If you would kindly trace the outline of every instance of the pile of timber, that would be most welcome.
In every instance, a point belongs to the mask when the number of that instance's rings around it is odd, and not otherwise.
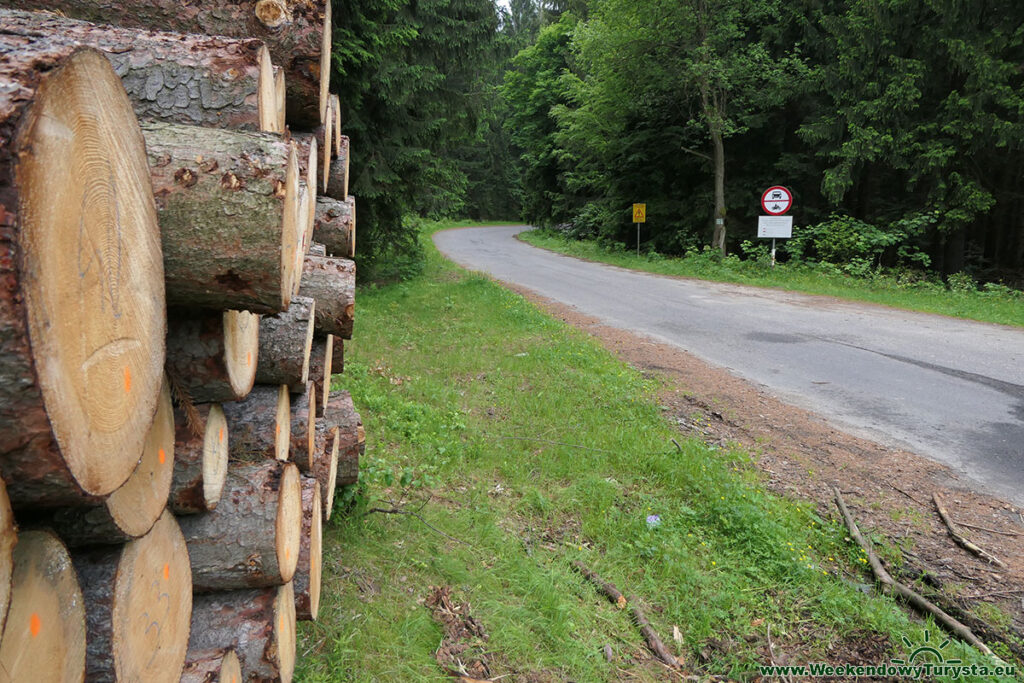
[[[295,619],[316,619],[319,606],[322,523],[330,517],[335,486],[355,483],[365,435],[349,394],[331,389],[331,375],[343,370],[343,340],[352,338],[354,305],[355,202],[348,194],[348,139],[341,135],[340,102],[329,91],[331,16],[329,0],[208,0],[200,5],[162,0],[116,7],[103,0],[0,0],[0,669],[3,680],[291,681],[295,660]]]

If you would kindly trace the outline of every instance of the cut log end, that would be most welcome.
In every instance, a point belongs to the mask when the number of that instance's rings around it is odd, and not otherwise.
[[[202,465],[202,486],[203,498],[206,510],[214,510],[219,502],[226,477],[229,457],[229,438],[227,421],[220,405],[212,405],[209,411],[204,431]]]
[[[236,311],[230,310],[224,312],[223,317],[225,356],[224,360],[230,385],[236,396],[243,397],[250,392],[254,384],[258,364],[259,342],[259,316],[247,311]]]
[[[259,58],[258,105],[260,124],[260,129],[265,132],[282,133],[284,129],[281,121],[280,108],[275,77],[275,71],[269,51],[266,46],[262,46],[259,51]]]
[[[243,679],[240,663],[237,655],[234,650],[221,648],[195,651],[190,648],[186,657],[186,662],[181,675],[180,683],[242,683]]]
[[[337,475],[339,456],[340,440],[338,427],[333,427],[330,432],[329,447],[327,462],[327,472],[325,477],[321,480],[324,508],[324,519],[329,520],[332,514]]]
[[[278,67],[275,72],[274,83],[275,87],[276,103],[278,115],[278,132],[284,132],[286,125],[286,112],[287,108],[286,103],[287,94],[286,85],[286,77],[284,69]]]
[[[321,34],[321,40],[319,70],[319,102],[320,122],[324,123],[327,116],[331,67],[332,33],[332,2],[325,2],[324,7],[323,28]]]
[[[341,112],[340,97],[336,94],[330,94],[330,101],[333,117],[333,128],[334,132],[333,141],[334,146],[333,155],[338,157],[342,150],[341,127]]]
[[[166,507],[172,479],[175,443],[174,412],[168,383],[165,381],[161,391],[159,404],[147,437],[142,457],[135,471],[125,484],[111,494],[105,501],[106,508],[114,525],[127,537],[137,538],[148,532],[160,517]]]
[[[316,621],[318,614],[321,584],[322,546],[322,520],[323,512],[319,484],[314,478],[302,477],[302,496],[303,514],[302,543],[297,570],[293,581],[296,599],[296,618],[299,620]]]
[[[294,672],[296,657],[296,621],[295,598],[293,585],[291,581],[279,587],[274,606],[275,608],[274,638],[277,645],[279,672],[282,683],[291,683]]]
[[[301,214],[300,180],[297,153],[293,145],[289,156],[285,184],[284,226],[282,230],[283,246],[282,244],[281,310],[287,309],[296,286],[296,282],[302,275],[302,263],[297,254],[301,246],[297,239],[304,220]]]
[[[137,464],[161,388],[165,310],[160,239],[144,144],[130,103],[107,58],[93,50],[79,50],[41,81],[31,108],[21,123],[13,152],[19,156],[15,181],[19,190],[18,239],[23,259],[20,284],[27,315],[31,353],[49,421],[66,465],[77,485],[89,495],[107,495],[125,482]]]
[[[85,608],[78,580],[65,547],[55,535],[46,531],[33,531],[20,534],[14,553],[12,596],[0,648],[0,668],[6,681],[58,681],[64,683],[83,680],[86,666],[86,639]]]
[[[280,567],[281,578],[285,581],[291,581],[297,567],[301,542],[302,512],[300,473],[294,464],[288,463],[282,473],[278,498],[278,509],[276,523],[276,546],[278,566]]]
[[[275,459],[282,461],[289,460],[291,423],[290,396],[287,385],[281,384],[278,389],[278,395],[277,410],[275,418]]]
[[[127,544],[121,554],[114,588],[112,616],[112,647],[116,680],[159,681],[177,681],[184,662],[187,648],[192,604],[192,582],[186,543],[178,524],[171,512],[165,511],[149,533]]]
[[[2,634],[10,600],[13,563],[13,549],[18,540],[13,513],[4,482],[0,478],[0,634]]]
[[[323,135],[321,157],[318,172],[318,195],[327,191],[328,178],[330,173],[330,164],[334,154],[335,146],[334,139],[335,133],[333,116],[330,112],[322,127]]]

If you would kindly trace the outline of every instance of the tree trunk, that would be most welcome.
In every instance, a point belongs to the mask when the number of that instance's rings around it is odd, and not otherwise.
[[[86,46],[102,51],[118,74],[139,118],[211,127],[283,133],[279,122],[271,57],[265,45],[259,40],[132,30],[98,25],[43,13],[0,10],[0,33],[31,38],[69,46]]]
[[[197,514],[215,509],[220,499],[228,467],[229,433],[227,422],[220,404],[197,405],[188,410],[180,410],[175,413],[176,431],[173,479],[168,504],[176,515]]]
[[[14,517],[4,482],[0,478],[0,635],[4,630],[4,625],[10,602],[13,565],[13,549],[18,540]]]
[[[291,402],[291,442],[289,452],[289,459],[296,464],[302,472],[308,472],[313,469],[315,449],[315,433],[317,396],[313,382],[308,382],[304,392],[293,396]]]
[[[328,183],[325,194],[329,197],[343,202],[348,197],[349,187],[349,158],[350,142],[348,136],[340,135],[336,157],[331,163],[328,178]]]
[[[200,4],[183,4],[178,0],[151,0],[144,5],[133,3],[116,4],[105,0],[4,0],[4,5],[21,9],[58,11],[79,19],[128,27],[261,40],[267,44],[275,64],[282,65],[287,75],[288,123],[293,126],[311,128],[320,123],[325,115],[330,74],[331,24],[331,3],[326,0],[208,0]]]
[[[295,664],[295,604],[293,587],[290,582],[281,586],[262,589],[233,591],[194,596],[190,650],[232,648],[238,656],[241,666],[243,681],[270,681],[291,682]]]
[[[288,307],[294,275],[296,235],[304,220],[299,214],[299,175],[294,146],[275,134],[219,130],[159,122],[142,123],[161,232],[168,302],[195,307],[248,310],[261,313],[276,313]]]
[[[192,583],[185,540],[173,515],[167,510],[147,534],[122,546],[99,549],[72,556],[83,594],[88,634],[87,645],[87,678],[91,681],[178,681],[183,667],[188,642],[192,602]]]
[[[63,683],[75,683],[83,680],[86,668],[86,623],[85,608],[79,583],[66,548],[56,535],[48,531],[30,531],[19,534],[13,557],[12,593],[5,626],[0,644],[0,668],[6,681],[53,681]]]
[[[222,498],[216,510],[180,518],[181,527],[188,544],[194,590],[198,592],[218,591],[279,585],[291,581],[298,561],[301,525],[301,494],[298,469],[291,463],[268,461],[261,464],[232,464],[229,469]]]
[[[318,615],[321,581],[323,508],[321,502],[320,485],[315,479],[303,476],[301,481],[302,493],[302,530],[298,564],[293,581],[296,606],[296,618],[300,620],[315,621]]]
[[[316,195],[326,190],[326,178],[333,155],[333,120],[329,118],[311,133],[293,133],[292,138],[296,141],[301,175],[310,187],[316,189]]]
[[[181,309],[169,311],[166,365],[168,374],[176,391],[185,392],[188,402],[199,403],[239,400],[250,394],[259,362],[259,317],[246,311],[227,311],[221,312]]]
[[[172,477],[175,454],[175,432],[174,413],[169,389],[165,381],[153,424],[149,429],[141,460],[135,471],[125,483],[106,498],[97,498],[92,509],[64,508],[55,511],[47,520],[49,524],[70,547],[98,544],[123,543],[147,534],[163,513],[166,506]]]
[[[262,384],[287,384],[291,392],[303,391],[308,380],[311,346],[313,341],[315,300],[303,297],[295,297],[287,310],[274,316],[264,316],[259,322],[259,363],[255,373],[256,381]]]
[[[349,392],[341,391],[332,394],[329,403],[325,409],[323,421],[330,427],[337,427],[338,460],[336,484],[340,486],[356,483],[358,477],[359,457],[364,450],[365,434],[360,415],[356,411]]]
[[[239,660],[237,655],[233,649],[216,648],[216,649],[195,650],[189,649],[186,655],[186,662],[181,676],[180,683],[241,683],[243,679]]]
[[[322,417],[330,396],[330,383],[333,370],[333,346],[335,342],[335,335],[328,335],[322,340],[314,340],[311,351],[309,380],[314,384],[314,389],[317,396],[316,411],[317,417]]]
[[[272,386],[256,385],[245,400],[222,404],[229,430],[229,459],[246,462],[259,462],[268,458],[284,461],[288,460],[291,428],[290,409],[290,399],[287,385]]]
[[[165,315],[160,238],[142,138],[130,103],[108,61],[100,53],[0,35],[0,141],[0,243],[0,447],[0,467],[13,507],[73,505],[84,496],[109,494],[127,480],[138,462],[157,403],[163,374]]]
[[[318,197],[313,233],[313,241],[324,244],[328,253],[335,257],[352,258],[355,254],[355,198],[349,197],[343,201],[334,200],[328,197]]]
[[[321,334],[333,334],[344,339],[351,339],[353,327],[355,288],[355,265],[352,261],[344,259],[307,256],[304,262],[300,291],[300,295],[316,299],[315,324],[316,331]]]
[[[300,212],[304,217],[300,233],[304,239],[300,241],[303,251],[303,258],[308,250],[310,242],[316,210],[315,199],[319,185],[319,175],[321,171],[321,158],[324,148],[317,138],[317,133],[302,133],[291,136],[296,145],[300,179],[305,183],[309,203],[305,207],[305,212]]]
[[[334,496],[336,488],[339,443],[338,436],[338,427],[330,425],[325,419],[319,419],[316,423],[314,466],[310,473],[320,485],[321,497],[323,504],[324,521],[329,520],[332,513]]]
[[[336,94],[330,94],[328,100],[333,122],[333,142],[334,148],[331,156],[336,157],[340,155],[342,150],[341,119],[341,112],[340,97]],[[347,151],[347,136],[345,139],[345,147]]]

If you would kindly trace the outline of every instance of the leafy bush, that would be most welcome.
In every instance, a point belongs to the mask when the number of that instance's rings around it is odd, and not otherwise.
[[[785,246],[785,250],[796,259],[812,259],[838,266],[843,272],[858,277],[868,277],[872,271],[881,267],[883,255],[893,247],[898,247],[894,254],[896,263],[928,267],[931,259],[914,244],[914,239],[938,220],[938,212],[926,212],[911,215],[892,223],[885,229],[847,215],[833,214],[826,220],[819,223],[795,229],[793,238]]]

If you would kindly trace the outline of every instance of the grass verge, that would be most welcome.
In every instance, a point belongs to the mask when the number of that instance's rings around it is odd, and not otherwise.
[[[684,663],[686,673],[752,680],[771,659],[766,634],[770,626],[777,661],[883,664],[908,653],[902,637],[919,644],[937,627],[913,621],[891,601],[866,594],[864,560],[838,524],[818,517],[811,505],[768,494],[747,454],[680,439],[654,399],[659,385],[614,358],[594,340],[544,314],[520,296],[444,261],[428,240],[425,274],[409,282],[359,291],[358,335],[346,349],[346,368],[333,385],[351,392],[366,426],[367,444],[359,486],[345,490],[325,531],[324,588],[319,621],[300,627],[298,681],[422,681],[448,678],[436,659],[444,634],[428,608],[433,585],[449,588],[487,633],[467,633],[468,645],[502,681],[563,681],[667,680],[665,668],[650,659],[636,626],[570,568],[577,559],[640,601],[655,629]],[[953,642],[942,653],[970,662],[984,660],[977,652]],[[396,509],[411,515],[370,512],[373,508]]]
[[[948,289],[941,284],[905,273],[898,275],[874,273],[867,277],[852,277],[831,264],[778,264],[773,270],[765,260],[742,260],[734,256],[723,258],[711,253],[702,253],[680,258],[669,257],[653,252],[640,254],[588,240],[573,240],[553,231],[539,229],[521,233],[519,237],[527,243],[571,256],[651,273],[774,288],[868,302],[908,310],[932,313],[973,320],[1024,327],[1024,292],[997,286],[979,289],[962,278],[954,280],[958,288]]]

